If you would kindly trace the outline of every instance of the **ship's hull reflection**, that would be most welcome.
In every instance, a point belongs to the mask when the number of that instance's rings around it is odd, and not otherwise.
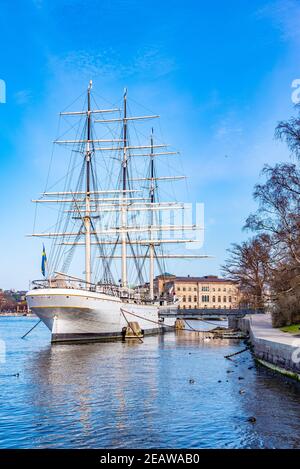
[[[157,366],[152,366],[153,362],[158,360],[157,352],[152,350],[151,345],[148,355],[139,356],[141,352],[141,347],[147,347],[147,343],[141,344],[135,340],[124,343],[101,343],[74,345],[58,344],[54,346],[50,346],[36,354],[31,363],[31,371],[34,378],[38,380],[40,385],[46,387],[46,393],[32,394],[37,412],[37,418],[42,420],[47,419],[47,415],[55,413],[57,417],[65,420],[72,415],[75,420],[83,439],[96,440],[100,437],[99,432],[112,435],[109,444],[113,447],[125,446],[121,434],[131,433],[132,426],[141,422],[149,428],[153,428],[152,415],[152,405],[157,396],[159,374],[157,372]],[[149,343],[161,342],[163,335],[147,339]],[[144,403],[141,412],[140,400]]]

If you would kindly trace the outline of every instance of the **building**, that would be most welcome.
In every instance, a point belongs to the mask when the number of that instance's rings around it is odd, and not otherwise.
[[[154,296],[156,299],[164,295],[165,291],[165,285],[176,278],[176,275],[174,275],[166,272],[160,275],[159,275],[154,278],[153,286],[154,290]]]
[[[204,308],[218,308],[229,309],[238,307],[240,294],[237,283],[229,279],[220,278],[217,276],[211,275],[200,277],[179,277],[167,273],[156,277],[154,283],[155,287],[155,293],[157,297],[163,297],[172,294],[181,299],[179,308],[183,309]]]

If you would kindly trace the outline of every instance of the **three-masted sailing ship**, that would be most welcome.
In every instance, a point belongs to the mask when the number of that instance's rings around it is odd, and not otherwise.
[[[159,197],[159,183],[180,180],[185,176],[158,176],[156,168],[156,159],[161,156],[168,157],[178,152],[164,150],[166,145],[154,142],[153,128],[148,142],[132,141],[131,125],[160,117],[156,115],[133,116],[128,112],[127,91],[125,91],[120,108],[93,109],[92,81],[87,90],[84,108],[80,111],[66,111],[61,113],[61,117],[79,119],[76,138],[68,140],[55,140],[55,144],[64,147],[71,147],[69,168],[64,179],[63,190],[53,191],[46,190],[35,202],[58,206],[58,214],[55,231],[34,232],[31,236],[51,239],[51,247],[44,279],[33,281],[31,290],[26,294],[29,309],[40,318],[50,330],[52,342],[111,340],[124,338],[124,331],[133,322],[137,322],[143,334],[154,334],[164,331],[164,321],[159,314],[166,309],[177,309],[180,301],[173,293],[160,297],[154,287],[155,265],[163,272],[165,258],[202,257],[207,256],[165,253],[165,247],[172,244],[195,242],[195,235],[184,235],[197,229],[196,224],[175,224],[178,217],[170,216],[168,224],[164,224],[162,214],[166,211],[173,214],[184,209],[184,204],[174,201],[161,201]],[[84,277],[69,274],[71,265],[75,268],[84,263]],[[102,132],[102,138],[96,138],[96,128]],[[82,251],[76,261],[76,251]]]

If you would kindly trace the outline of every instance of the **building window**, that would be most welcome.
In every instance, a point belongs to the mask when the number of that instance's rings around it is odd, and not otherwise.
[[[221,288],[218,288],[219,293],[221,290]]]
[[[177,287],[177,290],[180,291],[180,287]]]
[[[197,296],[194,296],[194,302],[197,302]]]
[[[212,288],[212,291],[215,291],[215,288]]]
[[[183,302],[186,302],[186,296],[183,296]]]
[[[202,295],[202,302],[209,302],[209,295]]]
[[[215,303],[216,297],[214,295],[212,298],[212,302]]]
[[[198,288],[194,287],[194,291],[197,291],[197,289]]]
[[[229,297],[229,301],[231,304],[232,301],[232,297],[230,295]]]
[[[183,287],[183,291],[186,291],[186,287]]]
[[[226,292],[226,288],[224,288],[223,291]]]
[[[225,304],[227,299],[225,295],[223,298],[223,301]]]
[[[225,304],[223,308],[226,309],[226,305]]]
[[[191,291],[191,287],[190,288],[189,286],[188,291]]]
[[[218,302],[221,302],[221,296],[218,296]]]
[[[188,297],[188,298],[189,303],[190,302],[192,301],[191,296]]]
[[[209,291],[209,286],[202,286],[202,291]]]

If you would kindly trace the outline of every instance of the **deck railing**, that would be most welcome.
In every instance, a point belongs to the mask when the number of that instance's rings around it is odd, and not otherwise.
[[[98,283],[98,284],[86,282],[85,280],[79,280],[73,278],[67,277],[62,277],[50,279],[44,279],[36,280],[32,281],[32,288],[35,289],[60,288],[67,289],[77,289],[89,292],[94,292],[106,294],[118,297],[125,302],[132,301],[153,304],[153,300],[150,300],[147,296],[142,294],[137,290],[129,289],[124,288],[117,285]]]

